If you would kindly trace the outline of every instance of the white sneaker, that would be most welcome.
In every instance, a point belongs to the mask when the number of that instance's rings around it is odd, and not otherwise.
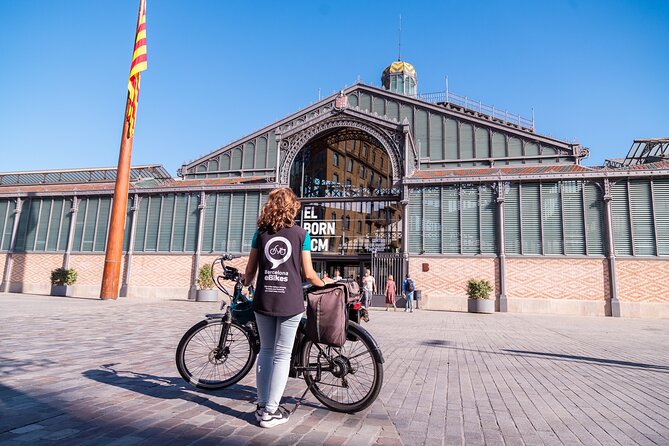
[[[278,425],[283,424],[289,421],[289,413],[285,408],[279,407],[275,412],[271,414],[266,411],[263,412],[262,418],[260,422],[260,426],[264,428],[270,428]]]
[[[255,415],[256,421],[259,422],[262,420],[263,414],[265,412],[265,408],[258,405],[256,406]]]

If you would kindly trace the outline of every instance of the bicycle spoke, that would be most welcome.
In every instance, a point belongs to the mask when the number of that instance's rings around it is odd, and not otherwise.
[[[207,324],[194,334],[186,345],[182,360],[187,375],[203,385],[210,383],[214,386],[232,379],[241,380],[240,373],[245,374],[255,357],[252,352],[250,344],[244,331],[235,325],[231,325],[223,344],[223,352],[218,349],[223,323]]]

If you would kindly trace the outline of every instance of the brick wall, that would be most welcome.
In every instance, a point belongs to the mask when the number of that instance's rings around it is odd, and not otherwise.
[[[92,254],[88,255],[78,254],[72,254],[70,257],[70,263],[69,267],[75,269],[77,273],[77,285],[100,286],[102,278],[105,260],[105,256],[102,254]]]
[[[605,315],[607,302],[610,296],[608,263],[606,259],[511,257],[506,260],[508,308],[510,312],[565,313],[573,314]],[[469,278],[487,279],[495,285],[494,297],[499,299],[499,260],[494,257],[469,258],[414,256],[409,260],[410,272],[422,294],[421,309],[466,311],[466,283]],[[642,317],[669,317],[669,262],[664,259],[623,259],[617,258],[618,293],[623,316]],[[194,271],[193,255],[134,254],[128,296],[151,296],[161,298],[188,298]],[[49,275],[52,269],[62,266],[63,253],[14,254],[10,282],[10,291],[17,292],[48,294],[50,289]],[[94,297],[99,295],[104,259],[103,254],[72,254],[69,265],[77,270],[78,280],[72,295]],[[248,256],[226,262],[244,272]],[[203,255],[199,264],[211,263],[217,256]],[[0,256],[0,272],[4,269],[6,253]],[[429,271],[422,271],[425,263]]]
[[[578,259],[570,258],[558,259],[536,258],[507,258],[506,264],[507,268],[507,297],[513,298],[556,299],[591,300],[604,300],[609,298],[610,294],[607,259]]]
[[[134,254],[132,260],[131,273],[129,283],[132,286],[157,287],[178,287],[187,289],[190,287],[193,270],[193,254],[177,255],[160,255]]]
[[[421,290],[421,300],[419,304],[419,308],[435,310],[466,311],[467,306],[466,285],[469,278],[486,279],[494,285],[494,293],[496,297],[499,291],[498,259],[493,257],[471,258],[453,258],[420,256],[409,258],[409,271],[416,284],[416,288]],[[423,264],[428,264],[429,271],[423,272]]]
[[[495,287],[495,295],[500,287],[497,272],[497,258],[458,258],[428,257],[422,256],[409,258],[409,271],[416,284],[416,288],[425,293],[439,293],[465,296],[466,292],[466,285],[469,278],[488,279]],[[429,272],[423,272],[423,264],[428,264]]]
[[[669,303],[669,262],[665,260],[650,259],[646,260],[625,260],[618,258],[616,264],[618,287],[618,296],[620,301],[652,303]]]
[[[0,274],[4,274],[4,269],[5,267],[8,254],[6,253],[0,253]],[[0,281],[2,280],[0,277]]]
[[[14,253],[12,257],[12,269],[10,277],[10,282],[15,283],[21,283],[26,285],[46,284],[50,289],[50,279],[51,271],[62,266],[63,260],[63,253],[58,253],[52,254],[42,253],[36,254]]]

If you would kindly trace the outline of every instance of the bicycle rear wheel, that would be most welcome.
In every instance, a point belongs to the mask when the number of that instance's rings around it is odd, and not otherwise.
[[[304,373],[304,379],[314,395],[321,403],[335,411],[353,413],[365,409],[373,403],[379,394],[383,380],[383,365],[372,352],[378,348],[369,333],[356,323],[349,321],[348,334],[348,339],[343,347],[331,347],[305,340],[301,352],[301,360],[306,369]]]
[[[222,319],[205,319],[189,329],[179,342],[176,352],[176,365],[181,376],[188,382],[198,387],[208,389],[219,389],[235,384],[249,372],[255,361],[256,357],[248,331],[243,327],[234,322],[230,326],[222,350],[218,346],[224,324]]]

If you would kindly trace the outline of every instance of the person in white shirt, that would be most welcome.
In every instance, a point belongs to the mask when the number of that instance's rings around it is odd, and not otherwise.
[[[364,275],[362,280],[363,290],[363,306],[366,308],[371,305],[372,296],[377,290],[375,280],[373,276],[371,276],[371,272],[368,268]]]

